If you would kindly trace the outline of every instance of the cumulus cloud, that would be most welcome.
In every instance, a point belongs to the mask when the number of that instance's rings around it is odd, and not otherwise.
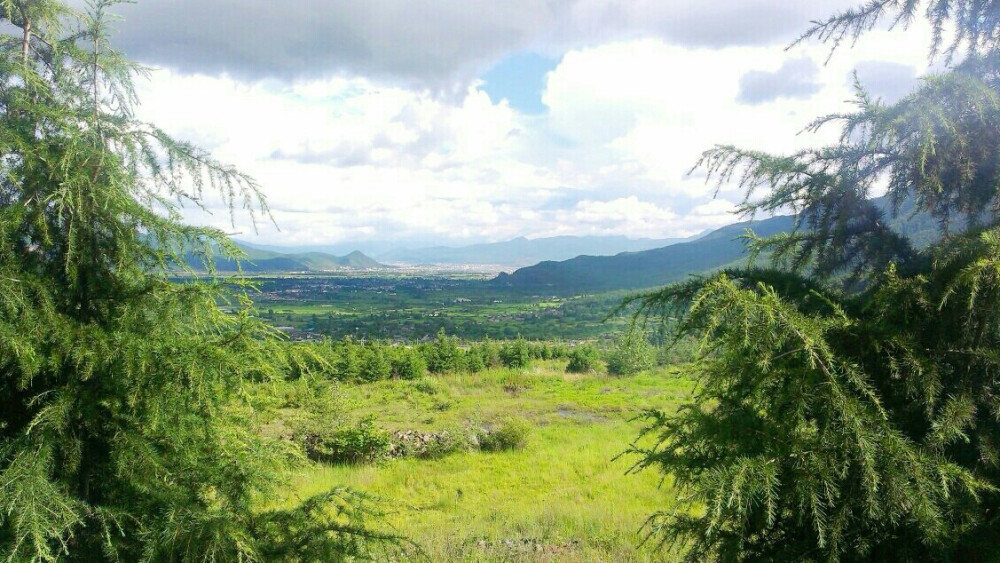
[[[546,73],[541,97],[548,111],[540,115],[525,115],[505,102],[491,99],[479,82],[471,80],[458,96],[446,97],[368,74],[246,81],[238,75],[191,74],[189,69],[159,71],[142,88],[141,116],[211,149],[217,158],[234,164],[257,177],[270,203],[281,233],[264,224],[258,243],[317,244],[360,239],[415,239],[451,243],[572,234],[621,234],[659,238],[685,236],[733,222],[732,203],[742,196],[724,185],[714,201],[715,185],[687,174],[703,150],[719,142],[781,153],[828,142],[837,132],[797,135],[816,115],[849,109],[850,88],[844,78],[876,51],[882,61],[921,71],[924,48],[876,31],[853,50],[843,49],[810,79],[820,88],[810,98],[782,97],[781,103],[741,104],[738,100],[748,68],[779,74],[790,62],[824,60],[828,47],[805,44],[789,53],[771,46],[738,45],[692,47],[658,38],[628,37],[575,48],[557,55],[558,64]],[[596,18],[605,5],[610,28],[625,29],[631,13],[661,9],[656,3],[580,1],[578,19]],[[190,212],[189,220],[249,234],[245,222],[231,228],[220,204],[205,201],[213,216]],[[906,33],[908,40],[927,35],[919,29]],[[566,33],[565,29],[551,29],[550,37]],[[287,2],[293,16],[297,0]]]
[[[855,0],[779,2],[768,0],[681,0],[669,3],[650,0],[525,0],[504,3],[493,0],[439,0],[432,2],[389,0],[151,0],[118,9],[127,22],[120,26],[119,42],[127,52],[143,61],[188,73],[227,74],[247,81],[265,78],[308,79],[343,74],[395,80],[405,84],[448,90],[457,80],[463,85],[509,53],[528,49],[558,52],[608,41],[653,37],[681,45],[717,48],[729,46],[786,43],[815,19]]]
[[[818,82],[819,68],[811,59],[801,58],[784,62],[780,68],[773,72],[756,70],[744,74],[740,81],[738,100],[743,103],[754,105],[773,101],[782,98],[788,98],[807,99],[818,92],[822,85]]]

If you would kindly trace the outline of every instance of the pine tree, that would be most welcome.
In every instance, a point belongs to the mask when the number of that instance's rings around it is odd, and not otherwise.
[[[213,189],[231,205],[260,218],[268,212],[252,179],[135,117],[132,78],[145,72],[109,46],[109,13],[116,0],[93,0],[84,14],[53,0],[0,0],[0,17],[13,33],[0,38],[0,397],[0,559],[7,561],[192,561],[327,560],[372,554],[379,539],[400,544],[393,536],[368,530],[362,521],[373,512],[365,498],[341,489],[309,500],[293,511],[267,510],[268,497],[282,482],[283,472],[302,458],[288,446],[259,436],[256,411],[241,392],[249,382],[282,376],[276,337],[255,315],[244,292],[213,281],[172,284],[167,273],[183,266],[186,252],[237,254],[222,231],[182,225],[179,206],[199,203]],[[222,314],[216,303],[228,298],[236,313]]]
[[[682,316],[679,335],[700,338],[699,383],[693,400],[676,414],[649,411],[646,435],[631,450],[640,456],[635,469],[654,467],[673,477],[678,504],[649,518],[650,537],[682,547],[691,560],[762,561],[881,560],[1000,560],[1000,232],[1000,6],[993,0],[875,0],[816,24],[801,39],[818,38],[839,45],[886,21],[904,27],[923,13],[936,29],[934,51],[948,66],[947,72],[926,78],[915,92],[891,106],[871,98],[858,84],[855,112],[820,118],[813,127],[841,125],[839,144],[780,157],[726,146],[706,151],[701,163],[720,182],[737,181],[748,193],[742,209],[747,214],[791,208],[797,212],[797,229],[791,234],[764,240],[750,236],[750,250],[771,255],[773,267],[737,269],[636,297],[645,316]],[[886,218],[910,206],[939,220],[942,239],[923,249],[890,229]],[[882,211],[870,198],[879,181],[888,186],[889,211]]]

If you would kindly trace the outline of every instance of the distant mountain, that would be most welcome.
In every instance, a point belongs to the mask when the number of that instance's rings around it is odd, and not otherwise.
[[[400,241],[368,240],[356,240],[327,244],[295,245],[272,245],[235,239],[233,241],[243,247],[272,251],[282,254],[297,254],[320,253],[329,255],[340,256],[348,254],[354,251],[359,251],[369,256],[376,256],[400,247]]]
[[[378,255],[378,259],[385,263],[422,264],[479,264],[502,265],[517,267],[529,265],[548,260],[564,260],[585,254],[590,255],[613,255],[625,251],[638,251],[656,248],[696,239],[698,236],[685,239],[630,239],[623,236],[559,236],[533,239],[522,237],[503,242],[476,244],[458,247],[440,246],[411,249],[396,249]]]
[[[358,251],[351,252],[344,256],[336,256],[320,252],[284,253],[259,248],[243,243],[236,243],[248,256],[241,264],[243,271],[250,273],[273,272],[314,272],[349,269],[356,270],[386,268],[388,267]],[[215,263],[216,270],[223,272],[237,271],[235,260],[216,258]],[[202,269],[203,265],[198,257],[189,254],[187,261],[190,266],[196,269]]]
[[[791,230],[794,220],[793,216],[780,216],[764,220],[742,222],[720,228],[694,241],[638,252],[626,252],[611,256],[581,256],[560,262],[548,261],[517,270],[511,274],[502,273],[490,282],[499,287],[528,291],[542,291],[560,294],[646,288],[660,286],[685,279],[692,274],[703,273],[729,266],[744,260],[744,244],[739,238],[750,227],[757,235],[766,237]],[[891,216],[886,198],[879,198],[874,201],[886,215],[886,219],[893,230],[908,237],[917,248],[930,244],[942,236],[940,224],[925,213],[915,213],[913,201],[904,201],[895,217]],[[964,219],[956,218],[955,223],[962,223]]]
[[[520,269],[511,274],[503,273],[490,282],[499,287],[528,290],[547,291],[559,294],[645,288],[667,284],[684,278],[693,273],[711,270],[741,259],[744,252],[744,244],[738,239],[750,226],[758,235],[767,236],[790,230],[794,220],[791,216],[782,216],[758,221],[737,223],[714,231],[694,241],[638,252],[625,252],[612,256],[581,256],[561,262],[546,261],[533,266]]]

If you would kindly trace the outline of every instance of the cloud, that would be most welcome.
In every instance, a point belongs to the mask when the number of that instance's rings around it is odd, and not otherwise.
[[[881,98],[884,103],[893,103],[915,90],[918,86],[917,71],[913,66],[894,62],[873,60],[860,62],[856,68],[857,77],[863,87],[875,98]],[[853,73],[849,79],[853,84]]]
[[[559,54],[567,50],[610,41],[654,37],[680,45],[717,48],[738,45],[784,44],[806,28],[809,21],[827,15],[839,6],[855,4],[854,0],[781,2],[769,0],[681,0],[669,3],[652,0],[521,0],[513,3],[490,0],[437,0],[429,3],[406,0],[150,0],[118,9],[125,19],[116,41],[128,54],[145,62],[189,73],[224,74],[249,81],[267,78],[312,79],[337,75],[362,76],[417,87],[462,92],[471,80],[511,53],[530,50]]]
[[[567,234],[622,234],[659,238],[684,236],[735,221],[728,203],[742,196],[727,185],[713,202],[714,185],[686,174],[704,150],[719,142],[782,154],[836,140],[837,130],[798,135],[803,126],[820,114],[849,110],[850,88],[844,78],[874,51],[883,60],[922,71],[923,47],[876,31],[855,50],[842,50],[814,76],[820,90],[809,99],[786,97],[779,103],[741,104],[737,101],[746,69],[781,69],[791,61],[824,59],[827,46],[805,44],[789,52],[769,46],[686,47],[655,38],[625,39],[569,50],[546,75],[541,97],[548,111],[532,116],[491,98],[478,80],[471,81],[461,96],[447,97],[365,76],[334,76],[310,79],[245,81],[241,78],[160,71],[141,87],[140,116],[164,127],[171,134],[208,145],[216,157],[254,175],[267,195],[281,232],[264,225],[258,243],[323,244],[348,239],[419,240],[454,243]],[[224,212],[214,216],[186,215],[192,222],[232,229]],[[250,232],[244,222],[235,229]],[[206,201],[211,210],[222,206]]]
[[[748,72],[740,79],[740,87],[737,99],[743,103],[755,105],[773,101],[782,98],[807,99],[817,93],[822,87],[818,80],[819,68],[809,57],[786,61],[774,72],[756,70]]]

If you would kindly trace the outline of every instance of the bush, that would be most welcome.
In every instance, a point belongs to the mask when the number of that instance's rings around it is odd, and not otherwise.
[[[338,353],[338,357],[336,366],[337,378],[343,380],[354,380],[359,378],[362,370],[361,346],[352,341],[350,338],[345,338],[342,342],[334,345],[335,349]]]
[[[421,352],[426,360],[427,368],[432,374],[461,371],[465,366],[462,350],[458,348],[457,338],[448,337],[442,329],[433,343],[422,345]]]
[[[361,359],[360,364],[359,379],[371,382],[388,379],[392,372],[392,365],[388,356],[389,352],[385,347],[379,344],[374,344],[364,348],[360,355]]]
[[[500,359],[504,366],[510,368],[524,368],[529,366],[531,361],[531,351],[529,345],[524,339],[519,338],[511,342],[507,342],[502,345],[500,349]]]
[[[568,358],[571,352],[570,348],[564,343],[557,343],[550,346],[550,358],[555,359]]]
[[[392,375],[398,378],[408,380],[416,380],[425,376],[427,371],[427,364],[422,355],[415,349],[400,347],[393,356],[392,361]]]
[[[531,427],[529,423],[522,419],[511,418],[502,422],[494,429],[481,432],[479,436],[479,446],[482,451],[492,452],[513,450],[523,448],[526,443]]]
[[[655,348],[646,340],[645,336],[634,331],[630,331],[617,339],[613,348],[607,357],[607,365],[608,373],[615,375],[630,375],[655,366]]]
[[[472,347],[466,354],[466,369],[472,373],[477,373],[483,371],[486,367],[481,350],[476,347]]]
[[[499,345],[494,341],[488,338],[477,347],[482,357],[485,367],[490,368],[496,368],[502,365]]]
[[[327,463],[345,463],[349,464],[372,463],[386,459],[389,455],[391,444],[390,435],[376,425],[374,418],[369,416],[361,420],[355,425],[336,429],[329,433],[310,433],[303,437],[304,446],[308,457],[316,461]]]
[[[439,380],[433,377],[423,377],[418,380],[414,380],[412,384],[413,388],[423,393],[430,395],[435,395],[445,390],[445,387],[441,384]]]
[[[657,365],[674,365],[696,361],[698,354],[698,340],[691,337],[685,337],[676,341],[670,341],[665,345],[657,349]]]
[[[596,348],[584,345],[573,349],[569,356],[570,360],[565,371],[572,373],[584,373],[599,370],[601,365],[600,354]]]

